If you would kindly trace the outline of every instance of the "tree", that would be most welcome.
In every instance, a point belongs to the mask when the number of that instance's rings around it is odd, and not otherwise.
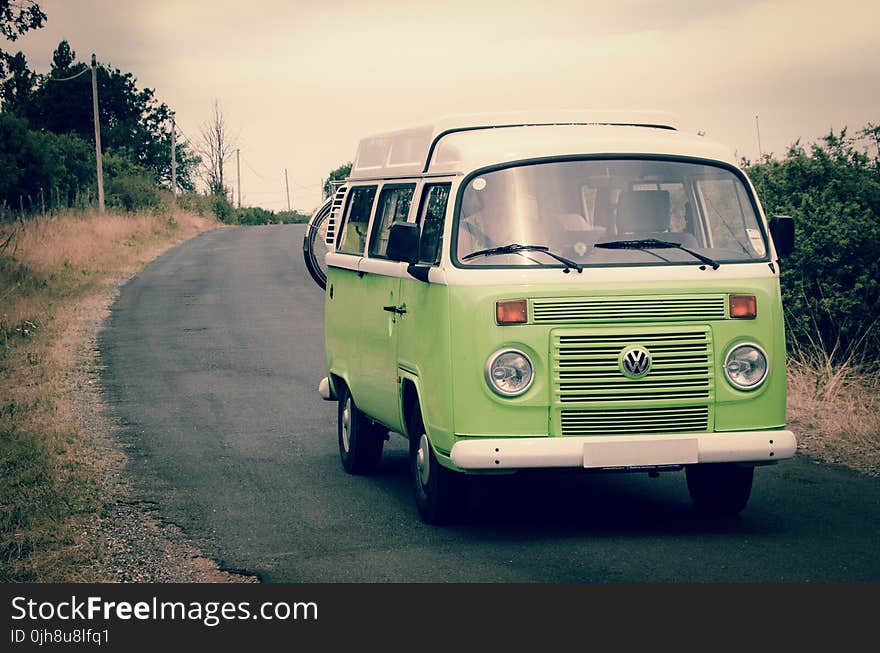
[[[352,162],[350,161],[338,167],[329,173],[328,177],[324,184],[323,191],[325,197],[329,197],[334,191],[332,181],[341,181],[346,179],[351,174]]]
[[[18,52],[15,56],[11,57],[6,61],[7,71],[7,77],[0,84],[0,99],[3,111],[11,112],[21,117],[27,117],[32,111],[33,97],[37,82],[37,77],[28,67],[26,58],[22,52]]]
[[[41,28],[46,20],[46,16],[34,0],[0,0],[0,36],[8,41],[13,42],[28,31]],[[6,65],[12,57],[0,48],[0,78],[6,77]]]
[[[219,101],[215,99],[212,119],[201,127],[202,144],[199,152],[201,159],[200,175],[208,190],[209,194],[226,196],[227,190],[225,183],[225,168],[236,148],[237,138],[231,135],[223,114]]]

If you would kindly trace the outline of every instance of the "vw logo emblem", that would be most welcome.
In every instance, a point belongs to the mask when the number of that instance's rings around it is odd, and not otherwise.
[[[626,376],[632,379],[636,379],[644,377],[650,371],[652,359],[650,352],[646,349],[640,346],[631,346],[624,349],[621,353],[618,361],[621,372]]]

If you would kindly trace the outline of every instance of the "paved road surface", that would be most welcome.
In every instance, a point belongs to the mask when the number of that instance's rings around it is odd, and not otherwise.
[[[145,499],[158,502],[163,517],[181,526],[205,552],[227,568],[255,573],[269,582],[418,581],[678,582],[683,581],[880,581],[880,480],[800,458],[757,471],[752,501],[739,519],[704,524],[691,514],[683,473],[651,479],[641,475],[533,475],[528,478],[508,477],[478,484],[465,521],[453,527],[429,527],[420,523],[408,489],[404,440],[390,441],[380,474],[369,478],[346,476],[338,462],[334,403],[320,401],[315,388],[323,372],[323,295],[307,275],[300,256],[302,225],[230,229],[207,233],[165,254],[124,287],[99,344],[107,367],[104,379],[115,413],[125,421],[133,474]]]

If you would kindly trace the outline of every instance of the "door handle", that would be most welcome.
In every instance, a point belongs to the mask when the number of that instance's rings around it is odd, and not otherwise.
[[[404,305],[398,306],[390,305],[392,306],[384,306],[382,310],[389,312],[399,315],[403,315],[407,312],[405,304]]]

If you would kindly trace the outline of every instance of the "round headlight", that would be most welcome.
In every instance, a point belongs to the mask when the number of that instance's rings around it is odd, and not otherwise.
[[[485,368],[485,376],[488,384],[493,391],[500,395],[507,397],[519,396],[528,390],[533,380],[533,366],[531,360],[522,352],[510,349],[497,351],[488,358]]]
[[[768,370],[768,362],[765,352],[756,345],[748,343],[735,346],[727,354],[724,366],[727,378],[732,385],[743,390],[753,389],[760,385],[766,377]]]

